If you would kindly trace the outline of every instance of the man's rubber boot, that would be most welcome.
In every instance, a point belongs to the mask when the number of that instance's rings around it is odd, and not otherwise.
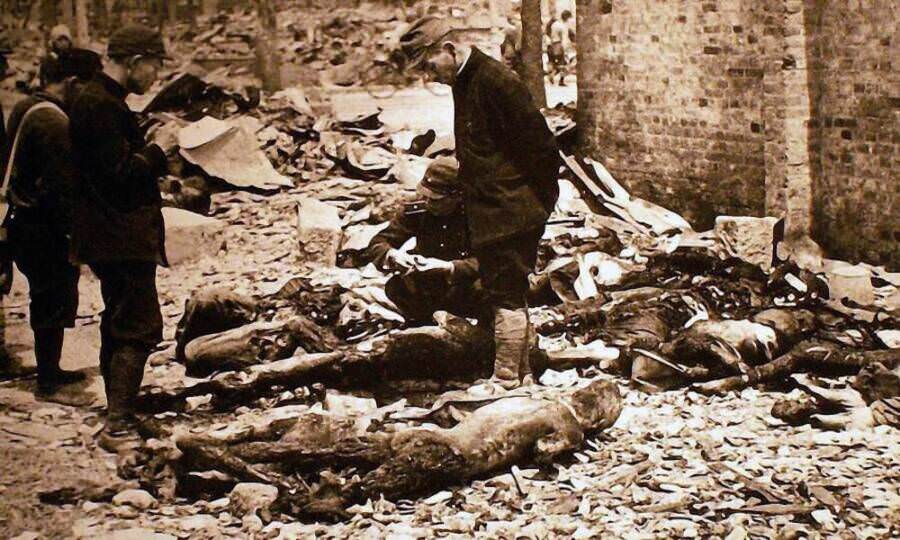
[[[531,352],[538,349],[538,339],[536,331],[531,323],[527,308],[523,310],[526,317],[526,340],[525,349],[520,359],[519,372],[519,376],[522,381],[523,386],[534,384],[534,380],[531,363]]]
[[[86,377],[84,373],[79,371],[69,371],[63,370],[59,367],[62,351],[64,332],[64,328],[53,328],[49,329],[34,330],[35,348],[35,354],[37,362],[38,382],[38,395],[51,395],[61,386],[83,381]]]
[[[141,442],[136,430],[137,422],[134,415],[134,404],[142,382],[144,369],[148,356],[148,351],[144,348],[128,345],[114,347],[109,358],[108,379],[106,383],[108,409],[107,422],[98,442],[102,449],[112,452],[118,452],[132,448]]]
[[[128,417],[132,415],[134,410],[134,402],[140,388],[148,355],[146,348],[129,345],[116,346],[111,355],[107,388],[108,414],[110,418],[123,417]]]
[[[528,364],[528,348],[529,338],[527,313],[524,309],[518,310],[509,310],[500,308],[496,310],[494,321],[495,357],[492,381],[507,389],[512,389],[520,386],[523,373],[521,372],[522,366]]]
[[[135,449],[141,445],[142,440],[137,431],[137,420],[132,414],[118,414],[113,417],[108,417],[105,427],[98,435],[97,443],[99,447],[108,452],[113,453],[120,453],[124,451]]]

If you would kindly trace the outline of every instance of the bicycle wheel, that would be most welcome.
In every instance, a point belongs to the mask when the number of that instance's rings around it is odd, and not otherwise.
[[[439,96],[445,96],[451,94],[451,87],[447,85],[439,83],[433,82],[424,82],[424,86],[432,95]]]
[[[391,79],[391,74],[393,70],[389,67],[378,63],[374,63],[367,68],[363,73],[361,79],[361,83],[367,93],[373,97],[379,99],[384,99],[392,97],[397,91],[397,86]]]

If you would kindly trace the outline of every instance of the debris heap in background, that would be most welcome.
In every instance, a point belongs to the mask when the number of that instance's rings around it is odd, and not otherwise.
[[[714,230],[698,234],[680,215],[631,195],[598,162],[565,154],[560,200],[545,235],[529,301],[541,340],[531,359],[542,384],[508,396],[494,396],[489,386],[471,385],[491,372],[491,336],[468,321],[444,314],[431,326],[410,329],[383,291],[387,276],[372,265],[356,268],[351,265],[422,176],[431,158],[453,152],[452,140],[433,133],[393,132],[380,121],[377,107],[350,115],[332,111],[295,86],[269,96],[184,73],[170,78],[144,109],[158,137],[177,136],[184,172],[199,176],[217,192],[241,189],[287,202],[279,213],[294,230],[286,267],[293,269],[263,288],[249,282],[254,298],[197,291],[181,324],[176,356],[192,379],[165,378],[143,394],[143,407],[156,415],[145,427],[155,438],[169,441],[147,457],[169,462],[173,469],[134,471],[151,485],[176,478],[179,492],[207,499],[222,495],[241,481],[276,485],[279,510],[296,514],[346,516],[349,505],[382,494],[390,498],[430,492],[464,476],[440,450],[418,463],[426,472],[421,478],[388,464],[394,437],[414,432],[461,387],[465,401],[477,404],[469,414],[454,406],[437,423],[451,428],[497,407],[515,406],[516,399],[551,400],[556,388],[581,387],[598,377],[617,378],[647,392],[687,386],[712,395],[763,384],[802,388],[816,397],[787,412],[777,405],[775,414],[795,424],[838,410],[827,404],[847,382],[798,379],[795,375],[859,376],[852,388],[880,388],[843,401],[844,415],[819,424],[835,426],[846,416],[853,427],[897,424],[891,385],[900,355],[890,332],[896,332],[898,293],[894,277],[882,269],[825,260],[803,267],[776,258],[780,223],[772,218],[720,217]],[[563,140],[574,130],[570,109],[547,110],[548,121]],[[249,407],[262,413],[248,435],[244,420],[229,420],[231,412]],[[528,465],[526,452],[503,464]],[[232,208],[220,217],[233,220],[241,211]],[[211,417],[221,420],[211,429],[201,428]],[[392,469],[393,484],[378,470]],[[575,449],[559,442],[558,453]],[[376,476],[356,477],[361,468]],[[354,393],[376,398],[363,402]],[[308,435],[314,418],[316,436]]]
[[[761,524],[776,523],[788,534],[796,520],[826,533],[887,518],[898,508],[882,434],[898,426],[900,406],[900,277],[881,268],[824,259],[813,263],[777,260],[780,225],[775,218],[720,216],[713,231],[697,232],[676,213],[631,195],[599,162],[571,155],[575,127],[571,105],[544,111],[565,152],[560,199],[546,231],[528,300],[540,343],[530,354],[539,383],[507,394],[480,380],[491,374],[492,337],[471,321],[440,312],[432,325],[410,328],[383,291],[388,275],[372,265],[356,264],[359,255],[421,179],[432,158],[453,153],[453,136],[388,129],[376,108],[351,114],[333,110],[316,86],[358,84],[360,72],[385,55],[403,21],[395,10],[309,12],[291,8],[280,17],[282,59],[302,80],[273,95],[260,92],[251,67],[254,16],[240,13],[218,15],[198,34],[184,24],[168,31],[183,64],[147,96],[132,101],[154,136],[179,141],[171,175],[162,183],[167,205],[216,218],[198,223],[181,213],[167,213],[170,247],[195,261],[194,278],[161,293],[167,322],[180,318],[174,344],[154,357],[141,400],[145,446],[123,461],[122,474],[152,493],[124,491],[113,504],[148,507],[183,496],[211,514],[228,508],[240,533],[288,537],[323,531],[302,523],[284,524],[296,515],[345,519],[336,529],[351,534],[418,536],[409,520],[461,534],[513,532],[586,538],[599,529],[617,537],[638,528],[656,536],[748,536],[772,533]],[[884,480],[862,488],[832,474],[856,451],[864,468],[885,467]],[[46,501],[111,500],[111,494],[92,495],[69,489],[43,495]],[[427,497],[414,516],[404,516],[405,497]],[[181,532],[207,528],[200,515],[185,517]],[[727,399],[739,406],[728,418],[710,410]],[[800,463],[819,443],[828,449],[823,459]],[[542,514],[534,523],[518,522],[528,506]],[[772,413],[754,417],[748,411],[761,402]],[[784,434],[805,442],[788,448]],[[848,429],[844,434],[811,430],[815,428]]]
[[[391,162],[405,157],[373,113],[352,117],[319,119],[321,162],[329,165],[322,179],[297,186],[296,273],[260,291],[252,301],[226,295],[208,303],[206,310],[225,322],[201,331],[187,318],[178,346],[189,374],[205,377],[188,385],[156,386],[144,394],[143,405],[157,416],[146,427],[155,436],[177,445],[178,488],[195,496],[216,497],[243,480],[277,485],[280,510],[303,515],[345,516],[349,505],[380,493],[392,497],[429,492],[444,486],[442,465],[453,469],[453,462],[432,455],[423,481],[401,472],[392,488],[377,470],[387,463],[382,436],[418,427],[425,417],[414,412],[423,404],[428,411],[451,397],[444,390],[470,387],[464,398],[481,404],[518,395],[482,397],[491,387],[472,383],[490,373],[491,337],[467,320],[441,314],[436,325],[410,329],[383,292],[387,276],[374,267],[342,268],[335,266],[342,248],[364,249],[372,235],[359,231],[384,225],[386,202],[377,197],[377,186],[398,187]],[[542,345],[531,357],[541,384],[523,391],[533,399],[549,399],[555,387],[579,386],[597,377],[624,377],[639,389],[651,391],[689,386],[712,395],[764,384],[801,388],[815,397],[789,410],[778,404],[773,414],[794,424],[810,420],[827,427],[897,426],[897,288],[883,269],[823,260],[815,268],[777,260],[778,222],[769,218],[721,217],[715,230],[699,234],[677,214],[629,194],[598,162],[566,156],[559,202],[544,239],[530,302]],[[200,430],[203,417],[227,418],[228,412],[250,406],[280,415],[255,426],[249,439],[226,434],[245,431],[241,423]],[[309,414],[325,415],[314,442],[288,437],[285,423],[301,425],[306,434]],[[376,398],[350,419],[335,411],[358,406],[354,392]],[[856,376],[854,383],[797,378],[803,372],[817,377]],[[198,477],[216,473],[229,479],[197,487]],[[468,416],[458,412],[442,422],[462,426]],[[377,476],[357,481],[359,466]],[[253,320],[240,317],[248,303],[252,304]],[[848,283],[845,275],[869,276]],[[296,473],[307,478],[294,484]]]

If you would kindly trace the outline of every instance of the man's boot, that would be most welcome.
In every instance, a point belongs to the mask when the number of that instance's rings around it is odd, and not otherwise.
[[[519,371],[519,375],[523,385],[530,385],[534,383],[534,379],[532,370],[531,359],[532,352],[538,350],[538,340],[537,333],[531,323],[527,308],[524,308],[524,312],[526,316],[526,339],[525,350],[520,359]]]
[[[525,309],[515,310],[500,309],[496,310],[494,321],[495,353],[494,370],[492,380],[507,389],[517,388],[521,383],[521,379],[526,373],[522,372],[523,366],[528,366],[528,351],[529,337],[527,313]]]
[[[85,380],[85,373],[78,371],[70,371],[64,370],[59,367],[62,352],[64,333],[64,328],[52,328],[48,329],[34,329],[35,351],[38,375],[38,395],[51,395],[62,386],[79,382]]]
[[[110,356],[108,372],[109,376],[106,382],[108,409],[106,426],[99,441],[101,447],[108,451],[117,452],[127,447],[131,447],[140,442],[136,430],[136,420],[134,416],[134,403],[141,385],[144,369],[148,354],[145,348],[128,345],[115,347]]]

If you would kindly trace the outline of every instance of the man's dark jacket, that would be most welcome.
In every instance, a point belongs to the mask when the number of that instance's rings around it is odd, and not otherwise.
[[[72,257],[76,262],[91,263],[134,261],[165,263],[164,231],[158,178],[167,172],[166,156],[158,146],[146,142],[135,115],[125,103],[126,89],[103,73],[99,73],[83,87],[71,104],[69,114],[73,153],[79,174],[76,184],[73,217]]]
[[[465,217],[462,209],[448,216],[438,216],[426,211],[424,202],[410,202],[405,204],[395,214],[387,228],[376,235],[366,253],[366,258],[383,267],[388,251],[401,247],[411,237],[416,237],[416,247],[413,252],[424,256],[454,262],[453,282],[474,282],[478,277],[478,261],[471,255]]]
[[[49,101],[63,109],[65,104],[49,94],[37,93],[18,102],[11,111],[9,119],[9,131],[14,136],[18,132],[18,145],[14,163],[14,172],[9,187],[11,200],[15,207],[33,210],[30,215],[36,216],[62,234],[67,234],[70,229],[73,185],[76,174],[72,160],[68,118],[57,110],[47,108],[33,111],[24,126],[20,123],[28,110],[38,102]],[[5,169],[13,143],[11,139],[4,151],[2,163]]]
[[[544,226],[558,198],[558,175],[560,160],[555,139],[523,83],[514,72],[474,47],[470,56],[453,86],[455,121],[456,153],[460,165],[458,177],[464,189],[469,231],[473,248],[477,248]]]

